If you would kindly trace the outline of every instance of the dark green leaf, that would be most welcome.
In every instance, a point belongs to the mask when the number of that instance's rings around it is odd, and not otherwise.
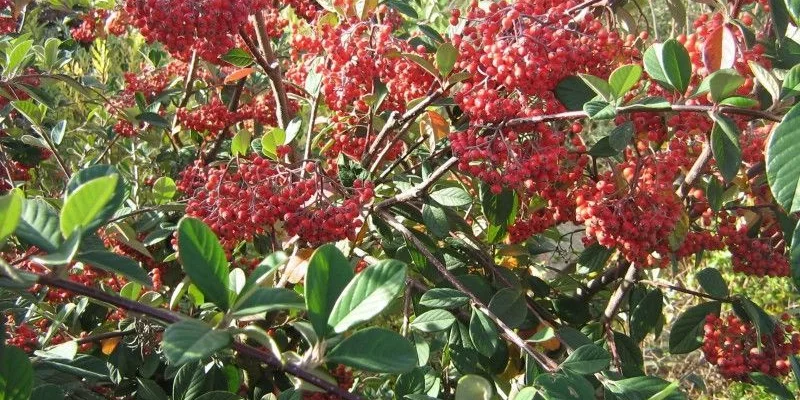
[[[763,387],[766,391],[775,395],[783,399],[795,399],[796,397],[780,381],[769,375],[759,372],[751,372],[749,375],[750,379],[757,385]]]
[[[426,307],[437,308],[456,308],[464,305],[469,302],[469,297],[460,291],[448,288],[433,288],[423,294],[420,299],[419,304]]]
[[[595,97],[595,92],[580,78],[576,76],[568,76],[559,82],[555,89],[555,93],[558,100],[570,111],[576,111],[583,110],[586,103]]]
[[[692,64],[688,52],[681,43],[673,39],[669,39],[663,43],[658,59],[664,75],[670,84],[680,93],[684,93],[688,87],[692,76]]]
[[[225,311],[229,308],[231,292],[229,292],[228,262],[224,251],[217,237],[211,229],[200,220],[188,217],[184,217],[178,224],[178,253],[182,266],[194,285],[198,287],[205,297]]]
[[[800,152],[800,130],[796,128],[800,123],[800,105],[795,105],[784,117],[782,121],[770,136],[766,151],[766,170],[770,188],[775,199],[787,212],[794,213],[800,210],[800,190],[798,190],[798,182],[800,182],[800,165],[797,161],[797,156]]]
[[[540,389],[540,394],[547,400],[584,400],[594,398],[594,390],[591,384],[582,376],[572,374],[568,375],[560,374],[541,374],[534,380],[534,385]]]
[[[527,315],[527,309],[525,299],[521,291],[515,288],[503,288],[494,295],[488,305],[489,309],[508,326],[513,329],[522,325]]]
[[[634,126],[632,121],[627,121],[617,126],[610,132],[609,137],[609,143],[612,149],[617,150],[615,151],[620,152],[625,149],[630,142],[633,137],[634,133]]]
[[[702,345],[703,327],[705,323],[707,315],[712,314],[719,315],[721,304],[716,301],[710,301],[690,308],[680,315],[673,324],[670,332],[669,343],[669,351],[673,354],[684,354],[695,350]]]
[[[473,307],[470,320],[469,329],[470,337],[474,348],[481,354],[487,357],[491,357],[496,351],[498,344],[499,333],[494,323],[482,312]]]
[[[630,336],[636,342],[640,342],[656,327],[658,320],[662,317],[663,297],[660,290],[656,289],[649,291],[640,301],[633,306],[630,316]]]
[[[2,357],[0,357],[0,399],[7,400],[28,400],[32,392],[34,380],[33,369],[27,355],[17,347],[12,346],[8,346],[4,348],[0,347]]]
[[[602,371],[608,368],[612,357],[608,351],[594,344],[587,344],[575,349],[562,363],[560,367],[562,368],[581,375],[591,374]]]
[[[494,225],[503,226],[513,222],[516,213],[515,206],[517,204],[516,197],[516,192],[505,187],[498,195],[493,193],[490,186],[486,184],[482,184],[480,190],[481,201],[483,212],[489,222]]]
[[[224,61],[233,65],[237,67],[247,67],[253,63],[253,59],[249,53],[239,48],[233,48],[225,54],[219,57]]]
[[[331,311],[328,320],[328,325],[334,333],[342,333],[354,326],[367,321],[379,314],[405,289],[407,269],[405,263],[394,260],[382,260],[377,263],[368,267],[352,279],[338,298]]]
[[[603,382],[604,386],[611,392],[623,400],[646,400],[658,394],[671,385],[670,382],[658,377],[652,376],[642,376],[625,379],[615,381],[607,380]],[[687,397],[680,391],[673,391],[663,398],[666,400],[683,400]]]
[[[791,275],[792,281],[797,289],[800,290],[800,223],[798,223],[793,233],[790,251],[790,259]]]
[[[300,310],[305,309],[304,299],[295,291],[283,288],[274,288],[258,287],[251,291],[243,299],[239,299],[232,309],[231,316],[239,317],[256,314],[262,314],[266,312],[278,310]]]
[[[800,65],[796,65],[787,72],[782,85],[781,96],[782,100],[788,97],[796,96],[800,95]]]
[[[168,398],[166,392],[154,381],[149,379],[137,378],[137,388],[136,395],[137,399],[146,400],[167,400]]]
[[[309,262],[306,276],[305,299],[310,321],[319,337],[326,337],[330,331],[328,320],[332,310],[339,296],[354,276],[353,268],[341,252],[332,243],[320,247],[314,252]]]
[[[442,207],[434,203],[424,204],[422,210],[422,214],[425,225],[429,230],[433,234],[437,237],[442,238],[447,237],[450,231],[450,227],[446,212]]]
[[[82,262],[101,269],[105,271],[121,275],[131,280],[146,286],[152,286],[152,282],[146,271],[136,262],[129,258],[104,250],[97,251],[87,251],[79,252],[76,258]]]
[[[440,309],[435,309],[426,312],[418,316],[411,322],[410,327],[423,332],[438,332],[450,328],[456,320],[454,316],[448,311]]]
[[[370,372],[399,374],[411,371],[417,365],[417,356],[413,344],[397,333],[385,329],[373,327],[361,330],[346,338],[327,354],[327,360]]]
[[[725,281],[718,269],[709,267],[697,272],[695,276],[703,289],[708,293],[714,296],[721,297],[729,297],[729,290]]]
[[[440,205],[448,207],[456,207],[468,205],[472,203],[472,198],[464,189],[457,187],[448,187],[432,192],[429,196]]]
[[[169,362],[179,366],[190,362],[203,360],[232,343],[232,337],[227,331],[216,330],[204,322],[192,319],[188,319],[170,325],[163,334],[162,349]]]
[[[722,176],[728,182],[732,181],[736,176],[741,166],[742,160],[741,148],[739,144],[738,133],[738,129],[730,119],[724,116],[718,115],[711,133],[711,144],[713,155]]]
[[[592,100],[584,104],[583,109],[587,114],[590,119],[597,120],[603,120],[610,119],[614,118],[617,114],[614,104],[608,102],[603,100]]]

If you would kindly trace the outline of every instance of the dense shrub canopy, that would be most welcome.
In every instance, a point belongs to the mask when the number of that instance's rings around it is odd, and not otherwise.
[[[0,313],[0,399],[443,399],[665,399],[773,396],[795,398],[800,380],[800,332],[795,332],[800,271],[800,106],[795,104],[800,93],[800,7],[792,1],[736,0],[727,2],[552,0],[457,1],[431,0],[0,0]]]

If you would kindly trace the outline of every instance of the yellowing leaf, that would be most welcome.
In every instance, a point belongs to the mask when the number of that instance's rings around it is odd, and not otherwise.
[[[255,71],[253,68],[248,67],[246,68],[239,69],[225,77],[224,81],[225,85],[239,80],[245,78],[251,74]]]
[[[107,355],[111,355],[114,351],[119,343],[121,339],[120,337],[114,337],[101,341],[101,350],[103,354]]]

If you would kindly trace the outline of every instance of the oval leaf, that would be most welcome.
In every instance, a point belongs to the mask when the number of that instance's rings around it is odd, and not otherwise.
[[[404,289],[406,276],[406,263],[394,260],[383,260],[373,265],[368,267],[356,276],[345,288],[335,303],[328,319],[328,325],[332,328],[334,333],[342,333],[348,329],[360,323],[367,321],[382,312]]]
[[[340,343],[327,354],[327,361],[338,363],[371,372],[399,374],[409,372],[417,366],[417,355],[413,344],[397,333],[381,328],[369,328],[357,332]]]
[[[198,287],[206,298],[224,310],[228,309],[230,302],[228,263],[223,249],[217,237],[211,229],[201,221],[193,218],[185,217],[180,222],[178,226],[178,249],[179,258],[184,269],[194,285]]]

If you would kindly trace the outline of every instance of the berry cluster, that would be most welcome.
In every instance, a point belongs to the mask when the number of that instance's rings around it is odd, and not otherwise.
[[[0,35],[3,35],[15,32],[17,30],[18,22],[16,17],[15,19],[15,4],[14,0],[0,0],[0,22]]]
[[[247,25],[249,15],[256,10],[263,8],[263,0],[235,0],[231,1],[213,0],[126,0],[125,11],[131,16],[133,23],[149,41],[158,41],[165,45],[169,52],[178,59],[187,60],[191,57],[192,52],[196,51],[201,58],[211,62],[217,62],[219,56],[236,46],[236,36],[239,30]]]
[[[70,29],[71,35],[75,41],[82,43],[92,43],[98,36],[102,37],[105,33],[104,28],[105,21],[109,14],[108,10],[98,9],[94,9],[84,14],[81,18],[81,23]]]
[[[760,229],[753,237],[747,224],[743,224],[737,228],[734,217],[730,217],[719,228],[719,234],[724,238],[724,242],[730,252],[734,271],[756,276],[784,277],[790,275],[790,264],[785,254],[786,250],[782,231],[776,221],[762,220]]]
[[[187,215],[202,219],[218,234],[225,248],[230,250],[241,240],[249,241],[257,234],[279,230],[298,237],[303,241],[312,245],[353,237],[362,223],[358,216],[363,205],[371,201],[373,194],[372,183],[354,184],[352,195],[348,195],[345,189],[337,186],[323,175],[312,175],[303,179],[299,170],[292,170],[263,158],[254,156],[247,162],[241,162],[235,171],[225,166],[209,167],[197,162],[182,172],[178,187],[188,198]],[[341,194],[343,199],[340,204],[332,203],[332,190]]]
[[[8,337],[4,338],[0,337],[0,341],[5,340],[6,345],[18,347],[19,348],[27,353],[31,353],[38,348],[38,334],[36,330],[27,323],[16,324],[12,315],[7,315],[5,324]]]
[[[800,334],[794,331],[794,326],[777,322],[774,332],[763,334],[759,337],[755,327],[750,322],[744,321],[733,315],[722,318],[711,313],[706,317],[702,350],[707,361],[719,367],[719,371],[725,378],[741,381],[749,381],[748,373],[753,372],[760,372],[774,376],[786,376],[791,368],[787,356],[800,352]],[[789,315],[783,314],[782,321],[788,321]]]
[[[606,247],[619,249],[626,259],[640,267],[649,266],[664,266],[669,259],[665,256],[673,250],[670,245],[669,238],[681,217],[682,205],[673,188],[671,177],[675,172],[670,170],[670,165],[654,158],[642,158],[637,165],[635,161],[622,164],[624,183],[616,182],[611,173],[607,174],[593,186],[582,187],[577,197],[577,220],[584,223],[586,227],[586,242],[594,241]],[[662,257],[656,258],[655,252]]]
[[[228,107],[218,98],[214,97],[207,103],[190,111],[185,108],[179,108],[176,112],[177,119],[184,127],[201,133],[205,133],[207,139],[212,140],[225,128],[234,124],[238,121],[237,113],[229,111]]]
[[[633,37],[624,40],[615,32],[610,32],[590,14],[576,18],[565,11],[577,3],[573,1],[520,0],[510,4],[506,0],[488,5],[488,10],[479,6],[478,1],[473,1],[465,17],[455,10],[450,20],[455,26],[466,20],[463,31],[452,39],[459,52],[457,70],[468,71],[472,75],[454,97],[464,111],[477,121],[496,122],[512,117],[530,116],[542,111],[557,112],[563,108],[552,93],[559,81],[568,76],[582,71],[605,77],[610,71],[611,60],[630,58],[635,52],[632,46]]]

